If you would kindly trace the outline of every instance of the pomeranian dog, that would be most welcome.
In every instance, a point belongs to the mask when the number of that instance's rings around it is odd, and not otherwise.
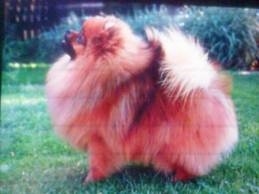
[[[186,36],[178,30],[170,28],[161,32],[155,29],[150,28],[146,30],[147,41],[142,39],[134,34],[128,24],[113,16],[94,16],[85,21],[80,32],[68,32],[65,36],[65,48],[69,55],[64,55],[52,66],[47,75],[46,92],[49,110],[56,132],[68,141],[73,146],[89,153],[89,171],[83,182],[88,183],[106,178],[126,165],[133,163],[140,163],[144,165],[152,165],[156,170],[172,175],[172,181],[183,181],[207,174],[231,151],[238,140],[238,134],[237,123],[233,104],[229,95],[229,80],[225,79],[209,59],[201,46],[192,38]]]

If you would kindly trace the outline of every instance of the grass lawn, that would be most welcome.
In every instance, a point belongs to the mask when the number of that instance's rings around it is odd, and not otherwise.
[[[234,82],[233,98],[236,106],[239,123],[240,137],[239,143],[233,154],[218,168],[210,173],[209,175],[188,183],[171,183],[170,178],[155,172],[151,168],[130,167],[122,171],[103,181],[85,186],[81,184],[82,179],[87,169],[86,154],[74,150],[54,134],[46,108],[46,100],[44,96],[44,87],[42,83],[46,69],[36,69],[32,70],[19,70],[3,73],[1,107],[0,155],[0,194],[27,193],[126,193],[193,193],[259,193],[259,74],[241,75],[237,73],[232,73]]]

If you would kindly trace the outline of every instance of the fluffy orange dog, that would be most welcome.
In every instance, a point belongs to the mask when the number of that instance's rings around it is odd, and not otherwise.
[[[100,180],[121,169],[124,165],[134,162],[151,165],[157,170],[167,173],[174,173],[172,180],[185,180],[206,174],[220,162],[223,156],[230,152],[238,140],[238,132],[234,108],[231,100],[224,88],[228,87],[208,58],[201,47],[192,38],[184,36],[180,31],[169,29],[161,33],[154,29],[147,30],[147,42],[134,35],[129,26],[122,21],[112,16],[96,16],[88,19],[83,25],[81,32],[72,32],[66,35],[66,48],[72,57],[65,55],[55,63],[48,73],[46,89],[49,108],[56,131],[74,146],[88,152],[90,157],[88,174],[85,179],[85,183]]]

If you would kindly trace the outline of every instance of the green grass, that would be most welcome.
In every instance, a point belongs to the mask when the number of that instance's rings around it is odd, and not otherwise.
[[[40,84],[44,83],[45,79],[45,76],[49,67],[47,64],[37,64],[33,63],[29,64],[23,64],[13,63],[15,64],[10,64],[8,68],[8,71],[5,71],[2,75],[2,83],[7,84],[17,85],[18,84]]]
[[[218,168],[205,177],[199,178],[196,181],[187,183],[171,183],[170,178],[156,172],[149,168],[129,167],[122,171],[103,181],[85,186],[81,184],[83,178],[87,169],[86,155],[73,149],[54,135],[46,107],[46,100],[44,96],[44,86],[41,84],[44,79],[46,71],[34,69],[29,71],[21,70],[11,71],[3,74],[1,108],[0,155],[0,194],[26,193],[126,193],[206,193],[259,193],[259,74],[243,75],[236,73],[232,73],[234,81],[234,86],[233,97],[239,121],[240,135],[240,140],[238,145],[233,154]]]

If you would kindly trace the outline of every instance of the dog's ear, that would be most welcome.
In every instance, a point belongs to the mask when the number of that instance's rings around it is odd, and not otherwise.
[[[114,30],[115,26],[115,22],[110,20],[109,20],[105,22],[103,27],[105,31],[110,31]]]
[[[112,19],[108,19],[104,24],[103,28],[105,32],[105,33],[107,36],[107,38],[112,38],[113,36],[116,32],[116,22],[111,18]]]

